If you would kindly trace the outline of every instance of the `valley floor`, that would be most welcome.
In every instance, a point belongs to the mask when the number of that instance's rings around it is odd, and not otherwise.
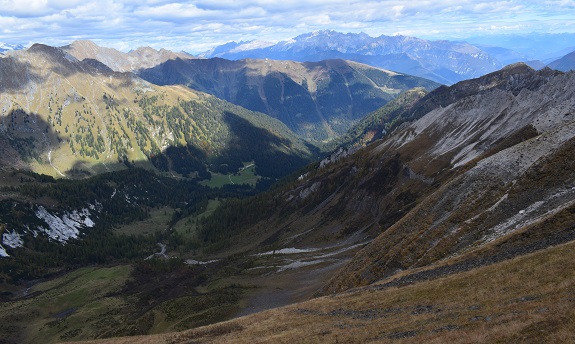
[[[575,276],[573,272],[575,257],[575,242],[570,242],[511,259],[506,261],[430,281],[424,281],[400,287],[380,288],[389,279],[373,285],[247,316],[229,321],[182,332],[140,337],[128,337],[86,342],[118,344],[139,343],[293,343],[355,343],[378,342],[409,343],[417,342],[436,343],[569,343],[575,342]]]

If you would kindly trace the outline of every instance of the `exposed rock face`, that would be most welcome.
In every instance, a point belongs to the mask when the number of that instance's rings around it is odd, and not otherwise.
[[[569,224],[575,221],[575,161],[570,157],[575,146],[575,73],[563,73],[547,69],[536,71],[523,64],[517,64],[483,77],[440,88],[422,97],[409,107],[408,115],[415,121],[396,127],[392,134],[352,154],[344,155],[344,150],[336,151],[333,162],[306,174],[296,181],[290,190],[282,194],[278,212],[291,208],[292,216],[273,225],[279,230],[272,236],[288,245],[296,233],[299,244],[313,246],[321,243],[346,244],[362,242],[371,237],[376,238],[333,278],[324,292],[334,292],[373,282],[401,271],[448,262],[458,262],[451,272],[508,258],[550,245],[575,239],[575,232]],[[318,186],[313,193],[306,192],[314,185]],[[298,197],[303,191],[305,199]]]
[[[501,71],[476,80],[471,80],[455,85],[448,90],[452,94],[463,92],[466,96],[446,106],[433,110],[409,126],[395,133],[370,150],[371,160],[380,162],[381,169],[390,162],[386,156],[394,155],[411,171],[433,181],[432,187],[421,189],[410,189],[419,199],[412,210],[386,227],[381,227],[382,232],[373,243],[366,247],[331,283],[327,290],[334,291],[372,282],[401,270],[428,265],[453,256],[463,256],[496,241],[512,241],[542,221],[547,221],[575,205],[575,172],[572,159],[566,157],[575,145],[575,77],[573,73],[563,74],[546,70],[537,72],[524,65],[513,65]],[[560,227],[547,229],[550,237],[567,229]],[[374,190],[369,193],[380,200],[390,197]],[[380,225],[390,215],[380,208]],[[389,194],[397,194],[398,185]]]
[[[99,61],[114,71],[119,72],[136,72],[142,69],[153,67],[168,60],[180,58],[185,59],[196,58],[189,54],[182,52],[174,52],[163,49],[158,50],[148,47],[141,47],[128,53],[124,53],[112,48],[101,47],[91,41],[85,40],[76,41],[69,45],[62,47],[62,49],[81,61],[86,59]]]
[[[329,156],[320,161],[319,166],[319,168],[323,168],[330,164],[334,163],[342,159],[347,157],[357,151],[357,148],[350,148],[348,149],[341,147],[338,150],[334,152]]]

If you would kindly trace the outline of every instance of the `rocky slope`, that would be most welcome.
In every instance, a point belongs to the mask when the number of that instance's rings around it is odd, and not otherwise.
[[[554,222],[569,216],[575,200],[573,167],[567,156],[575,141],[573,93],[564,91],[571,88],[575,80],[572,74],[560,74],[547,70],[536,72],[523,65],[516,65],[482,79],[476,95],[466,97],[443,108],[435,109],[411,125],[398,131],[388,139],[374,147],[371,153],[374,160],[384,164],[386,155],[398,165],[396,179],[418,180],[421,187],[427,186],[428,192],[414,193],[417,200],[410,211],[395,222],[387,222],[385,214],[379,221],[380,236],[356,256],[352,262],[332,280],[327,290],[332,291],[372,282],[400,271],[434,264],[453,257],[464,260],[474,253],[474,260],[509,254],[513,256],[511,247],[523,246],[524,251],[529,249],[524,237],[537,233],[549,246],[561,237],[564,241],[574,240],[569,228]],[[486,250],[486,245],[498,241],[500,249]],[[542,231],[541,223],[551,224]],[[391,196],[399,191],[391,189]]]
[[[549,68],[555,69],[567,72],[567,71],[574,70],[575,68],[575,51],[566,55],[561,58],[550,63],[548,65]]]
[[[81,61],[85,59],[90,59],[97,60],[104,64],[116,72],[136,72],[142,69],[150,68],[166,61],[179,58],[184,59],[191,59],[196,57],[184,52],[173,52],[168,50],[162,49],[158,51],[149,47],[141,47],[135,50],[125,53],[112,48],[101,47],[91,41],[85,40],[76,41],[69,45],[60,48],[67,52]]]
[[[335,276],[323,292],[334,292],[370,283],[405,270],[432,265],[458,257],[461,270],[491,261],[491,256],[503,259],[542,247],[525,237],[537,232],[545,222],[554,224],[537,235],[543,246],[574,239],[565,219],[570,219],[575,197],[573,167],[568,155],[575,141],[574,95],[572,90],[575,76],[547,69],[536,71],[523,64],[516,64],[480,78],[469,80],[433,91],[408,106],[414,122],[396,127],[392,134],[358,151],[340,150],[282,190],[277,191],[264,215],[265,221],[260,223],[252,217],[252,224],[238,231],[246,240],[238,239],[236,245],[280,247],[348,246],[376,239],[356,255],[350,264]],[[485,249],[493,242],[502,244],[498,249]]]
[[[573,285],[568,263],[575,238],[575,164],[571,158],[575,143],[575,74],[544,69],[536,71],[523,64],[515,64],[489,75],[436,90],[408,104],[413,121],[396,127],[391,134],[357,151],[341,149],[291,182],[243,203],[227,203],[202,223],[207,237],[229,239],[227,253],[245,250],[253,257],[278,256],[277,262],[267,267],[249,265],[245,273],[264,268],[277,279],[284,278],[289,268],[294,282],[333,270],[333,258],[343,251],[364,247],[318,291],[329,296],[183,333],[101,341],[110,343],[203,341],[207,342],[296,341],[320,342],[333,341],[428,341],[432,342],[567,341],[572,340],[572,299],[568,296]],[[299,255],[298,261],[279,258],[286,254]],[[232,217],[235,225],[231,230],[225,222]]]
[[[181,84],[200,91],[206,92],[251,110],[265,113],[280,120],[296,133],[307,139],[322,141],[332,139],[346,131],[359,119],[390,101],[402,91],[416,87],[425,87],[428,91],[440,85],[431,81],[403,74],[396,73],[353,62],[338,60],[331,60],[303,63],[263,59],[234,61],[215,58],[214,59],[170,60],[153,68],[140,71],[139,75],[150,82],[161,85]]]

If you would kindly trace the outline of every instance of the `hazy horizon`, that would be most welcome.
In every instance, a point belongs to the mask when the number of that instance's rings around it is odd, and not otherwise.
[[[575,33],[575,2],[562,0],[536,1],[468,1],[464,0],[418,1],[407,2],[398,0],[372,1],[340,1],[314,0],[305,2],[287,0],[280,3],[268,0],[224,1],[209,1],[205,0],[176,2],[163,0],[141,1],[130,0],[118,1],[40,0],[12,1],[0,0],[0,43],[28,45],[42,43],[58,46],[65,45],[77,40],[91,40],[100,45],[126,51],[147,46],[197,54],[231,41],[263,40],[275,43],[317,30],[332,30],[344,33],[365,33],[373,37],[384,35],[402,35],[434,40],[439,39],[462,40],[475,36],[540,33]]]

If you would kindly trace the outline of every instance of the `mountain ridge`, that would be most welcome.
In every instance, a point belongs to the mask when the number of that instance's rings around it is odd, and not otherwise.
[[[16,312],[15,320],[5,311],[1,327],[16,324],[29,332],[10,337],[15,343],[20,338],[76,339],[182,329],[228,318],[243,311],[263,309],[307,299],[313,294],[330,296],[288,308],[285,324],[294,319],[337,318],[337,322],[323,323],[312,338],[336,340],[339,333],[378,327],[367,340],[454,338],[483,319],[492,329],[509,323],[510,317],[536,329],[538,340],[548,325],[537,310],[569,319],[571,307],[557,308],[553,290],[566,298],[563,287],[573,284],[557,262],[575,240],[575,160],[575,72],[565,73],[547,68],[536,70],[523,63],[511,64],[497,71],[427,92],[420,88],[404,92],[370,114],[350,135],[351,149],[341,148],[322,161],[301,169],[268,192],[246,199],[236,199],[225,193],[195,194],[204,188],[191,180],[214,168],[231,179],[232,173],[255,166],[259,174],[274,177],[305,165],[317,153],[279,121],[183,86],[155,86],[130,72],[118,73],[94,59],[78,59],[62,49],[39,44],[0,59],[0,100],[4,106],[0,127],[4,164],[30,164],[37,171],[98,173],[107,168],[132,167],[121,173],[112,173],[80,181],[55,180],[38,174],[17,172],[2,174],[22,185],[1,187],[0,211],[6,216],[0,225],[2,276],[9,276],[16,253],[35,255],[33,245],[50,244],[49,240],[74,240],[75,230],[49,224],[78,224],[85,233],[94,224],[118,225],[128,233],[140,233],[141,221],[128,230],[124,225],[143,220],[151,211],[169,228],[143,239],[99,237],[111,241],[104,255],[116,256],[108,249],[128,243],[140,258],[147,249],[151,259],[109,268],[110,273],[121,274],[112,287],[100,286],[88,307],[60,294],[61,306],[49,302],[50,292],[85,277],[93,284],[103,269],[82,269],[40,286],[40,292],[21,298],[9,288],[0,295],[8,301],[1,305]],[[323,63],[331,66],[334,75],[344,76],[353,67],[365,74],[364,66],[339,60],[302,64],[260,59],[260,69],[245,68],[247,61],[174,59],[161,64],[177,82],[186,81],[176,69],[189,63],[210,65],[203,88],[251,74],[258,78],[276,65],[286,70],[310,69],[323,76]],[[516,272],[534,262],[545,262],[544,256],[553,255],[553,284],[542,280],[533,291],[525,281],[502,280],[508,284],[527,286],[519,292],[503,291],[502,306],[494,307],[483,298],[461,299],[446,306],[449,296],[437,291],[450,284],[452,293],[471,291],[485,272],[500,279],[499,266]],[[277,312],[273,311],[193,331],[191,337],[165,337],[184,341],[231,335],[256,327],[252,321]],[[391,314],[426,320],[382,328],[380,322]],[[382,88],[394,86],[380,82],[398,74],[381,72],[365,78]],[[91,200],[100,200],[109,212],[119,212],[115,218],[93,218],[100,206]],[[352,296],[359,304],[338,306],[332,301]],[[407,293],[374,306],[373,293],[385,297]],[[430,295],[443,295],[441,305],[419,290],[436,290]],[[33,308],[39,299],[53,306],[40,312]],[[553,332],[571,324],[554,318]],[[133,165],[166,172],[161,178]],[[51,227],[34,242],[37,226]],[[272,334],[299,332],[285,325]],[[67,248],[66,254],[82,253],[83,260],[92,253]],[[237,73],[208,75],[225,67]],[[525,324],[513,339],[531,333]],[[168,259],[172,252],[184,253],[184,258]],[[288,72],[275,74],[278,80],[287,81]],[[292,83],[303,86],[303,72]],[[259,163],[262,156],[278,165]],[[538,305],[519,308],[514,307],[534,301]],[[149,252],[159,241],[160,253]],[[25,324],[26,317],[35,318],[33,325]],[[306,82],[308,90],[321,85]],[[276,91],[289,84],[277,82]],[[63,163],[72,157],[74,164]]]
[[[229,202],[201,221],[203,238],[222,244],[216,254],[233,253],[235,259],[241,259],[243,251],[249,281],[253,281],[254,265],[280,281],[263,297],[286,298],[285,288],[300,278],[332,271],[346,261],[333,258],[349,250],[359,250],[315,295],[323,297],[177,334],[102,340],[109,343],[144,341],[186,342],[190,340],[251,342],[252,338],[302,340],[301,326],[313,327],[313,337],[306,331],[305,340],[318,341],[362,338],[366,340],[452,340],[462,342],[507,338],[569,338],[571,306],[557,308],[557,294],[564,300],[573,281],[564,264],[555,260],[569,252],[575,239],[575,163],[571,157],[575,144],[575,72],[564,73],[547,69],[536,71],[524,64],[515,64],[482,77],[439,88],[410,103],[408,113],[420,112],[388,134],[357,151],[339,152],[328,160],[310,167],[306,172],[269,192],[242,202]],[[279,256],[267,266],[261,258],[268,256]],[[525,270],[539,273],[536,279]]]
[[[0,60],[0,68],[3,110],[2,130],[3,148],[9,152],[4,158],[13,157],[7,164],[28,165],[34,170],[61,176],[77,164],[93,172],[121,168],[124,162],[140,162],[144,167],[170,170],[170,159],[160,158],[168,147],[187,147],[185,154],[191,159],[190,164],[201,170],[201,164],[214,164],[213,169],[225,163],[238,168],[242,166],[241,159],[254,160],[254,154],[246,151],[237,156],[227,151],[244,133],[232,130],[251,130],[262,135],[252,139],[262,144],[263,149],[273,142],[278,147],[269,149],[289,160],[293,149],[298,151],[296,160],[302,163],[311,157],[309,148],[280,122],[262,114],[248,111],[205,94],[177,86],[163,87],[152,85],[130,72],[115,72],[92,60],[80,61],[62,49],[36,43],[27,50],[18,51]],[[202,162],[198,166],[198,157],[203,155]]]
[[[141,48],[126,54],[113,49],[102,48],[90,41],[78,41],[62,48],[80,60],[89,59],[97,60],[116,71],[130,71],[152,83],[160,85],[182,84],[194,89],[212,94],[220,98],[254,111],[262,112],[279,119],[298,134],[306,139],[318,142],[330,140],[347,130],[353,123],[367,113],[374,110],[393,98],[398,92],[418,86],[430,89],[440,85],[430,81],[349,61],[345,62],[338,59],[302,63],[269,59],[248,59],[233,61],[218,58],[210,59],[197,59],[182,53],[177,54],[164,50],[156,51],[150,48]],[[230,44],[229,48],[237,48],[237,44]]]
[[[98,60],[117,72],[133,72],[137,73],[140,69],[150,68],[168,60],[178,58],[189,59],[196,58],[192,55],[184,52],[174,52],[164,49],[156,50],[150,47],[140,47],[135,50],[125,53],[112,48],[101,47],[92,41],[86,40],[79,40],[60,48],[66,51],[81,61],[87,58]]]
[[[194,89],[206,92],[252,110],[266,113],[275,118],[279,119],[304,138],[319,141],[333,139],[335,135],[342,133],[364,115],[383,105],[402,91],[419,86],[432,89],[439,85],[431,81],[343,60],[328,60],[302,63],[289,61],[247,59],[235,61],[218,58],[212,59],[170,60],[153,68],[140,71],[139,75],[150,82],[161,85],[172,84],[182,84]]]
[[[570,71],[575,69],[575,51],[574,51],[548,64],[548,67],[566,72]]]
[[[364,33],[357,34],[349,33],[345,34],[329,30],[325,30],[300,35],[294,38],[264,48],[233,50],[242,44],[230,44],[227,52],[221,47],[215,48],[212,53],[204,53],[204,57],[223,57],[231,59],[256,58],[266,58],[284,60],[307,61],[316,61],[331,58],[339,58],[368,64],[373,66],[431,79],[437,82],[449,84],[493,71],[503,66],[486,53],[474,46],[464,42],[436,41],[428,41],[418,38],[402,36],[387,36],[371,37]]]

